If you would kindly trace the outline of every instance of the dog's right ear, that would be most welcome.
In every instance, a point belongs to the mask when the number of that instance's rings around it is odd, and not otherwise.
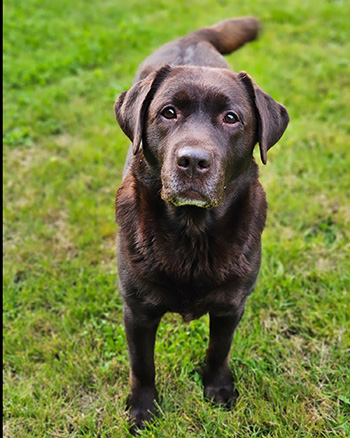
[[[114,104],[114,109],[117,121],[123,131],[133,143],[133,153],[136,155],[141,148],[144,131],[144,127],[148,108],[157,90],[169,73],[172,67],[166,65],[159,70],[151,74],[144,79],[137,82],[127,91],[121,93]]]

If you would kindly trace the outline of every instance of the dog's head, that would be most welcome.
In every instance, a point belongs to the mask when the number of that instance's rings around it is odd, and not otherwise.
[[[186,66],[172,67],[166,66],[133,85],[130,90],[121,94],[114,105],[118,123],[133,143],[134,155],[138,154],[141,148],[149,165],[160,174],[162,186],[161,197],[176,206],[189,205],[210,208],[220,205],[224,197],[224,188],[243,173],[251,165],[253,148],[258,141],[262,162],[266,164],[268,150],[280,139],[288,124],[289,118],[285,107],[274,100],[259,88],[246,72],[234,73],[230,70],[214,68]]]

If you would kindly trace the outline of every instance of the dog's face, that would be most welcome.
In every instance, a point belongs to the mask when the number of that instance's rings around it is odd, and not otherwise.
[[[177,206],[186,205],[195,205],[201,207],[215,207],[221,203],[224,195],[224,187],[244,170],[250,162],[256,136],[256,119],[246,94],[230,71],[221,69],[183,68],[179,67],[172,70],[157,91],[149,106],[144,143],[144,153],[154,159],[161,170],[162,191],[161,195],[163,199]]]
[[[142,146],[145,158],[153,170],[161,175],[161,197],[176,206],[191,205],[208,208],[219,206],[224,198],[225,187],[248,168],[252,160],[252,150],[259,140],[262,160],[266,163],[266,151],[280,138],[286,127],[289,119],[285,108],[276,102],[255,85],[249,76],[244,73],[234,74],[231,70],[213,68],[181,66],[172,68],[165,67],[144,80],[137,83],[127,92],[123,93],[116,102],[115,109],[119,124],[133,142],[135,155]]]

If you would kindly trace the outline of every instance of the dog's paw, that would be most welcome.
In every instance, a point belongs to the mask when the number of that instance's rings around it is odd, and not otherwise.
[[[228,409],[230,409],[234,407],[236,403],[237,399],[239,395],[238,391],[235,388],[233,384],[222,386],[209,386],[211,385],[206,386],[204,390],[204,394],[205,398],[217,405],[221,405]]]
[[[148,425],[146,424],[150,422],[158,415],[157,406],[156,408],[157,392],[153,389],[147,389],[143,390],[140,390],[136,392],[129,395],[127,402],[127,408],[129,412],[129,419],[131,426],[129,430],[133,436],[137,436],[140,430],[144,429]]]
[[[234,385],[232,375],[229,369],[224,369],[219,372],[213,373],[208,372],[204,374],[204,394],[205,398],[215,404],[224,406],[225,408],[229,409],[233,408],[236,403],[239,394]]]

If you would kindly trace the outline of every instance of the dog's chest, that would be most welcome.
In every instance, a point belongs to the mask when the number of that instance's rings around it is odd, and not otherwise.
[[[185,307],[192,306],[194,302],[198,304],[210,294],[219,289],[225,284],[234,282],[247,275],[252,268],[251,264],[245,256],[243,248],[235,241],[233,234],[227,232],[225,236],[205,230],[197,234],[193,233],[177,232],[169,230],[169,225],[159,221],[150,225],[151,221],[147,221],[147,233],[141,227],[133,233],[134,239],[127,238],[129,259],[133,266],[132,271],[137,274],[140,280],[152,284],[155,289],[162,291],[173,298]]]
[[[213,280],[213,246],[205,235],[200,239],[194,239],[189,237],[176,235],[169,232],[159,232],[159,229],[154,228],[153,230],[148,229],[148,233],[139,233],[139,238],[137,242],[129,248],[134,263],[134,267],[139,273],[141,277],[146,278],[160,285],[164,285],[170,289],[180,289],[188,296],[189,292],[195,294],[199,293],[199,289],[203,290],[204,283],[208,286],[212,286]]]

